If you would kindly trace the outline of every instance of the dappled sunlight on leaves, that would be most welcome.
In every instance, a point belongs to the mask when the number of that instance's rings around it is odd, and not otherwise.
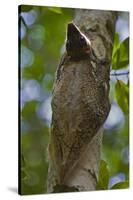
[[[21,48],[21,59],[20,57],[21,61],[21,67],[25,67],[30,66],[33,64],[34,60],[34,55],[32,51],[26,47],[22,45]]]
[[[55,77],[55,73],[61,56],[65,49],[64,43],[66,35],[66,26],[68,22],[72,21],[74,13],[73,9],[53,7],[29,6],[21,6],[21,15],[23,18],[19,32],[21,41],[20,47],[21,87],[21,147],[22,151],[21,160],[21,176],[22,194],[31,194],[46,193],[46,186],[48,166],[47,157],[47,152],[50,128],[51,120],[52,116],[51,103],[53,85]],[[111,98],[111,111],[104,125],[104,132],[102,152],[102,159],[100,167],[98,183],[97,189],[104,189],[125,188],[128,186],[129,170],[129,120],[128,116],[129,108],[129,75],[121,77],[113,76],[111,78],[111,90],[110,94]],[[122,26],[120,25],[121,21],[119,21],[117,25],[117,33],[115,36],[115,40],[112,58],[112,67],[114,71],[110,73],[125,72],[129,69],[129,40],[128,36],[124,37],[120,34]]]
[[[46,44],[44,43],[45,37],[45,30],[43,26],[41,25],[34,25],[30,30],[28,35],[28,39],[29,47],[35,50],[38,50]]]

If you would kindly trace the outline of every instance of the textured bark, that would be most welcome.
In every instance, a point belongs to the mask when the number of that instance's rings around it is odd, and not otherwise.
[[[98,72],[100,75],[102,81],[102,76],[107,76],[106,79],[107,79],[105,87],[107,98],[107,102],[100,102],[104,105],[108,104],[109,82],[110,65],[111,61],[113,43],[113,39],[115,27],[116,16],[116,12],[107,11],[89,10],[79,10],[77,9],[75,13],[74,23],[78,26],[83,33],[89,38],[91,42],[92,48],[95,54],[97,60],[101,61],[103,72],[102,70]],[[102,138],[103,132],[101,127],[99,131],[95,134],[91,141],[85,149],[84,154],[83,152],[78,161],[71,171],[67,175],[63,184],[67,187],[67,190],[61,188],[60,184],[58,180],[56,171],[50,158],[49,162],[48,183],[48,192],[69,191],[73,191],[73,188],[78,189],[78,191],[87,191],[96,189],[100,159],[100,154],[102,142]],[[91,62],[93,68],[99,67],[95,62]],[[108,114],[108,107],[106,112],[106,106],[104,112]],[[72,68],[74,67],[72,63]],[[81,63],[82,65],[85,63]],[[98,78],[100,81],[99,77]]]

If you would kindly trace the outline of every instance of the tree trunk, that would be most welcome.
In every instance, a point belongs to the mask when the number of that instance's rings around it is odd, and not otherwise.
[[[107,72],[108,85],[109,83],[109,77],[110,67],[112,52],[114,32],[115,28],[116,16],[116,12],[109,11],[89,10],[77,9],[75,13],[74,22],[86,36],[90,39],[93,50],[97,59],[101,61],[107,67],[108,74]],[[69,191],[77,190],[80,191],[84,191],[95,190],[96,188],[98,177],[98,172],[100,160],[100,154],[102,142],[102,138],[103,132],[102,127],[93,138],[80,158],[75,168],[71,172],[68,176],[67,180],[65,182],[65,186],[58,186],[58,182],[56,182],[56,172],[53,166],[51,161],[49,165],[48,182],[48,193],[52,192]],[[93,62],[92,65],[96,65]],[[108,61],[108,64],[105,62]]]

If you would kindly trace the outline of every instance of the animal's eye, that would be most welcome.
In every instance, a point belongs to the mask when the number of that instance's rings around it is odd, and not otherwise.
[[[81,46],[85,45],[86,43],[85,39],[82,35],[80,38],[80,42]]]
[[[84,41],[84,37],[82,35],[80,38],[80,41]]]

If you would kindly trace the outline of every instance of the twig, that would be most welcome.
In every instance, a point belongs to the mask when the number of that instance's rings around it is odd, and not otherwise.
[[[129,74],[129,70],[128,72],[117,73],[115,72],[109,75],[112,76],[117,76],[128,75]]]
[[[19,18],[21,23],[21,20],[24,25],[27,30],[28,28],[28,27],[22,15],[20,14]]]

